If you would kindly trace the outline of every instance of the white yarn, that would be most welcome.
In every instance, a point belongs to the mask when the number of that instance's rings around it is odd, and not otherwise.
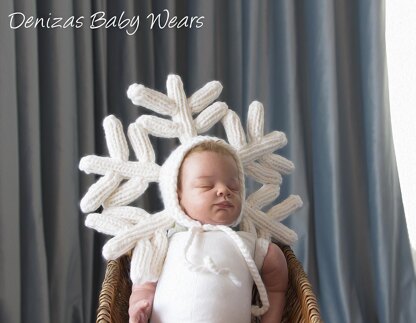
[[[246,145],[246,139],[244,131],[238,116],[234,111],[228,110],[227,114],[223,117],[222,121],[228,140],[232,146],[239,150]],[[240,159],[241,157],[241,151],[240,154]]]
[[[212,225],[206,224],[201,227],[206,231],[220,230],[224,232],[232,239],[235,244],[239,249],[246,262],[248,268],[255,283],[257,287],[261,302],[262,302],[262,307],[256,306],[252,306],[252,314],[256,316],[263,315],[268,309],[270,305],[269,302],[266,289],[260,275],[255,262],[252,257],[247,247],[240,237],[233,230],[227,226],[221,225]]]
[[[261,139],[264,135],[264,109],[261,103],[257,101],[253,101],[249,106],[248,116],[247,121],[247,127],[248,139],[250,142],[254,142],[261,141]]]
[[[206,224],[202,225],[195,225],[189,228],[189,236],[184,249],[184,257],[189,270],[197,272],[207,272],[216,275],[223,275],[228,277],[236,286],[240,287],[241,283],[231,271],[229,268],[219,268],[209,256],[205,256],[203,259],[203,265],[197,265],[191,262],[188,258],[188,251],[194,240],[196,234],[206,231],[215,231],[220,230],[227,234],[241,253],[246,263],[250,273],[257,287],[262,305],[262,307],[256,306],[252,306],[252,314],[256,316],[263,315],[268,309],[270,305],[268,298],[266,289],[260,275],[255,262],[250,253],[247,247],[240,237],[233,230],[227,226],[221,225],[215,225]]]
[[[128,127],[128,138],[137,160],[129,161],[129,150],[121,122],[114,116],[105,117],[103,124],[109,153],[109,157],[87,156],[82,158],[79,166],[82,171],[103,176],[91,186],[81,201],[80,205],[83,212],[87,213],[96,211],[100,206],[105,207],[101,214],[93,213],[87,216],[86,225],[98,231],[115,236],[103,247],[103,254],[106,259],[114,259],[134,248],[132,259],[131,278],[134,283],[150,280],[155,282],[160,274],[167,248],[167,232],[177,224],[191,229],[198,222],[188,217],[182,210],[177,199],[177,179],[179,168],[187,151],[193,147],[205,141],[217,141],[231,152],[237,161],[242,187],[242,198],[245,199],[244,176],[248,176],[261,184],[261,188],[249,196],[238,219],[232,225],[240,223],[242,228],[250,232],[257,231],[261,237],[272,238],[284,244],[293,244],[297,238],[296,233],[279,222],[299,208],[303,204],[298,196],[292,196],[270,208],[266,214],[261,209],[274,201],[279,194],[283,174],[289,174],[294,168],[293,162],[273,153],[287,144],[285,133],[275,131],[264,135],[264,108],[260,102],[255,101],[250,104],[248,113],[246,133],[237,114],[229,109],[224,102],[215,102],[222,89],[222,85],[216,81],[210,82],[187,98],[180,77],[176,75],[169,75],[167,81],[167,94],[156,91],[137,84],[132,84],[127,91],[127,95],[133,103],[149,109],[165,117],[142,115]],[[150,215],[143,209],[127,205],[140,197],[147,189],[151,182],[159,183],[165,208],[160,212]],[[156,163],[155,153],[148,135],[166,138],[178,138],[181,144],[161,166]],[[246,255],[247,249],[243,245],[240,249],[251,271],[262,298],[263,307],[252,309],[255,314],[260,315],[267,305],[261,280],[258,271],[254,272],[254,261]],[[229,144],[217,138],[200,135],[219,122],[223,124]],[[226,269],[217,268],[213,261],[206,259],[203,267],[212,272],[230,275]],[[239,247],[242,241],[227,226],[220,230],[224,230]]]
[[[159,230],[155,232],[155,233],[152,239],[153,249],[153,256],[151,260],[150,264],[144,264],[151,268],[151,272],[154,273],[154,281],[156,281],[159,277],[163,268],[164,261],[168,248],[168,238],[164,230]],[[144,266],[139,266],[138,269],[140,269]],[[143,282],[147,282],[144,279]]]
[[[196,91],[188,100],[188,105],[191,109],[192,115],[200,112],[204,109],[219,96],[223,88],[220,82],[216,81],[212,81],[207,83],[204,87]]]
[[[246,203],[251,206],[258,209],[262,209],[262,208],[270,203],[278,197],[279,193],[279,186],[272,184],[264,184],[261,188],[254,192],[246,199]]]
[[[242,231],[250,233],[254,235],[258,234],[256,228],[251,220],[247,217],[243,217],[239,227],[240,231]]]
[[[182,124],[182,133],[178,137],[182,143],[197,135],[196,129],[193,124],[192,114],[192,110],[188,106],[188,102],[183,88],[183,84],[179,76],[175,75],[169,75],[167,82],[167,95],[175,101],[178,109],[176,114],[172,114],[172,121]]]
[[[239,150],[239,155],[242,161],[243,165],[248,165],[249,163],[254,161],[265,155],[270,154],[274,151],[283,147],[287,144],[287,140],[285,134],[277,131],[274,131],[263,137],[259,142],[249,143]]]
[[[127,205],[136,200],[140,196],[141,196],[148,187],[148,182],[142,178],[138,177],[133,177],[133,178],[120,186],[119,190],[110,196],[103,203],[103,207],[106,208],[117,206]]]
[[[142,239],[137,242],[133,250],[130,267],[130,275],[135,278],[132,281],[133,284],[138,284],[146,282],[151,282],[158,281],[156,275],[152,275],[151,270],[155,270],[146,264],[151,263],[151,259],[153,254],[153,247],[149,239]]]
[[[194,123],[196,129],[198,133],[203,133],[209,130],[215,124],[221,120],[227,112],[228,108],[226,104],[222,102],[217,102],[212,105],[208,107],[203,111],[195,118]]]
[[[123,179],[139,177],[149,181],[156,181],[158,178],[160,166],[154,163],[150,162],[145,162],[125,161],[104,157],[92,156],[88,156],[81,159],[80,164],[80,168],[88,173],[94,173],[100,175],[106,175],[110,171],[112,171],[116,177]]]
[[[89,212],[94,211],[102,205],[107,198],[111,195],[118,186],[122,179],[119,175],[112,171],[109,171],[94,184],[90,187],[88,191],[84,197],[81,201],[80,205],[82,212]]]
[[[232,282],[232,283],[238,287],[241,287],[241,283],[235,275],[231,272],[229,268],[219,268],[212,259],[211,257],[207,256],[203,257],[203,265],[197,265],[191,262],[188,257],[188,253],[189,249],[192,245],[196,234],[204,231],[203,226],[196,226],[196,225],[189,228],[189,236],[186,244],[184,250],[184,255],[185,263],[189,270],[196,272],[201,272],[210,273],[216,275],[220,275],[227,276]]]
[[[132,100],[133,104],[137,105],[141,105],[156,112],[160,114],[165,115],[171,116],[177,112],[177,106],[175,101],[163,94],[157,91],[147,88],[146,89],[143,85],[133,84],[127,89],[127,94],[128,98]]]
[[[281,174],[287,175],[291,173],[295,168],[294,164],[290,161],[283,157],[278,155],[270,154],[271,155],[266,155],[259,159],[259,163],[272,170]]]
[[[283,221],[285,219],[296,210],[302,207],[303,203],[300,197],[296,195],[290,195],[289,197],[280,203],[271,208],[266,214],[275,220],[279,221]]]
[[[106,136],[108,149],[110,156],[115,159],[124,160],[124,161],[128,159],[129,154],[127,142],[124,135],[122,128],[121,123],[118,119],[113,116],[110,116],[104,120],[103,124]]]
[[[144,219],[136,224],[121,232],[109,240],[103,247],[103,254],[106,259],[115,259],[131,250],[137,240],[150,238],[159,230],[165,230],[173,225],[174,220],[162,212],[155,214]]]
[[[183,130],[181,124],[164,119],[153,116],[143,115],[137,119],[136,123],[144,128],[150,134],[154,136],[168,138],[174,138],[180,136]]]
[[[297,236],[295,232],[288,228],[284,225],[275,221],[269,217],[263,212],[259,210],[256,210],[246,204],[245,211],[245,216],[248,216],[252,220],[254,224],[259,230],[263,230],[269,232],[273,238],[278,239],[278,241],[286,245],[289,245],[296,241],[297,241]]]

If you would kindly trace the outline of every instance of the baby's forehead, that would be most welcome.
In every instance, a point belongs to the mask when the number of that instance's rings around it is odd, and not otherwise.
[[[212,162],[221,162],[221,163],[226,161],[231,162],[227,165],[234,167],[237,171],[238,169],[237,162],[234,157],[231,153],[218,152],[218,151],[205,150],[203,151],[197,151],[191,152],[185,156],[183,160],[182,161],[181,167],[185,167],[187,163],[188,164],[191,163],[200,164],[206,162],[206,159],[207,155],[212,155],[209,157],[215,156],[214,160],[209,160]]]
[[[241,173],[239,162],[231,152],[205,150],[191,151],[183,158],[178,175],[178,186],[180,187],[183,179],[190,183],[195,183],[203,181],[205,182],[217,180],[220,178],[230,183],[234,183],[244,188],[244,177]]]
[[[205,151],[199,151],[193,152],[185,156],[180,167],[179,176],[183,175],[189,177],[195,177],[215,175],[222,174],[223,178],[226,174],[227,177],[238,177],[239,169],[236,161],[231,154],[221,152],[204,150]]]

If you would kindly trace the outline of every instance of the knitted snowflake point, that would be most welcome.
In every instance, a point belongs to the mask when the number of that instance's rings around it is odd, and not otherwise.
[[[168,244],[167,231],[176,224],[191,228],[196,221],[187,216],[180,207],[177,197],[177,178],[179,168],[187,151],[203,141],[214,140],[228,148],[238,161],[239,172],[242,179],[247,176],[260,183],[261,187],[246,198],[240,217],[235,224],[240,223],[240,230],[255,231],[258,236],[268,239],[272,238],[284,244],[293,244],[297,239],[296,233],[280,222],[303,205],[300,196],[292,195],[264,211],[279,195],[282,175],[289,174],[294,168],[293,163],[274,152],[288,144],[284,133],[276,131],[264,134],[264,108],[260,102],[254,101],[249,105],[246,133],[239,118],[224,102],[215,102],[222,90],[222,85],[216,81],[210,82],[189,97],[185,94],[180,76],[169,75],[167,81],[167,94],[162,93],[138,84],[132,84],[127,91],[128,98],[136,105],[142,106],[162,116],[142,115],[128,127],[127,135],[136,158],[130,161],[127,140],[121,123],[115,116],[111,115],[105,118],[103,124],[109,156],[105,157],[92,155],[83,157],[78,167],[85,172],[100,175],[96,183],[91,186],[81,201],[81,210],[88,215],[85,222],[87,226],[103,233],[113,236],[103,247],[103,254],[106,259],[114,259],[133,249],[130,275],[134,284],[149,281],[156,281],[160,275]],[[144,193],[152,181],[159,184],[165,209],[157,213],[150,214],[142,208],[129,205]],[[163,165],[158,165],[149,135],[164,138],[178,138],[181,144],[172,153]],[[202,135],[220,121],[224,127],[228,143],[221,139]],[[103,206],[102,213],[91,213]]]

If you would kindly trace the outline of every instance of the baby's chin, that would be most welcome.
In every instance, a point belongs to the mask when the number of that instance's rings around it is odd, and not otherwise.
[[[192,218],[198,221],[202,224],[221,225],[229,226],[233,224],[237,220],[238,216],[239,215],[232,214],[232,215],[226,210],[218,210],[213,214],[208,217],[200,218]]]

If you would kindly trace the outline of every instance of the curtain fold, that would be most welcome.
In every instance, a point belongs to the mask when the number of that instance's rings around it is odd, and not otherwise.
[[[14,34],[3,30],[8,24],[8,16],[1,14],[0,23],[2,27],[1,39],[0,72],[0,97],[1,101],[0,118],[0,147],[1,151],[0,164],[0,226],[1,230],[0,239],[0,308],[1,321],[19,322],[21,318],[20,306],[21,292],[20,230],[19,179],[19,167],[15,166],[19,164],[19,139],[17,101],[16,93],[17,89],[16,54],[16,38]],[[13,1],[6,1],[1,4],[6,12],[13,11]]]
[[[48,279],[46,246],[44,226],[43,189],[41,172],[42,164],[41,151],[42,147],[41,130],[41,109],[40,100],[39,69],[38,63],[39,59],[38,52],[39,40],[35,31],[31,30],[27,32],[20,31],[16,32],[16,54],[17,90],[16,90],[19,133],[18,137],[20,188],[20,249],[21,267],[23,271],[21,275],[21,309],[22,321],[28,321],[32,319],[36,321],[49,322],[49,302]],[[24,12],[33,16],[36,12],[36,8],[33,3],[16,3],[14,10]],[[17,53],[31,53],[31,55],[21,55]],[[30,289],[30,293],[24,292]]]
[[[106,115],[113,114],[120,118],[125,128],[147,110],[132,105],[126,97],[127,86],[135,82],[165,92],[166,75],[173,73],[181,75],[188,96],[207,82],[215,79],[221,81],[224,87],[221,97],[245,122],[249,104],[256,99],[265,105],[265,132],[278,129],[286,133],[289,143],[280,153],[296,163],[295,173],[284,177],[280,199],[298,193],[304,201],[304,207],[285,222],[298,233],[299,240],[293,248],[302,262],[317,295],[323,319],[327,322],[411,322],[416,320],[416,285],[396,166],[390,120],[385,46],[384,1],[339,1],[321,0],[305,1],[239,0],[177,1],[173,0],[71,1],[6,0],[1,2],[0,113],[0,322],[93,322],[105,266],[101,253],[102,244],[109,238],[84,227],[85,216],[79,211],[79,200],[95,180],[95,176],[82,174],[78,169],[79,158],[89,154],[108,155],[101,122]],[[22,12],[28,17],[84,17],[83,28],[10,28],[9,13]],[[107,18],[140,16],[140,24],[135,35],[129,35],[120,28],[89,28],[91,14],[102,11]],[[204,16],[202,28],[150,28],[149,13],[166,15],[166,8],[171,16]],[[151,186],[138,203],[153,211],[161,208],[156,184]],[[177,141],[150,138],[158,152],[157,161],[161,164]],[[222,137],[225,131],[217,125],[210,133]]]

